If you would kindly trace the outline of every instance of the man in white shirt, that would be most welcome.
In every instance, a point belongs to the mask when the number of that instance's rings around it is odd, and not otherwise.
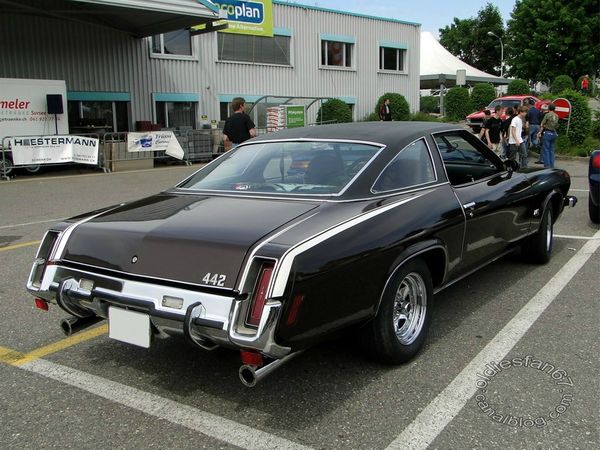
[[[523,130],[523,120],[525,117],[528,109],[525,105],[518,108],[518,114],[512,119],[509,130],[509,159],[516,160],[517,152],[519,155],[519,163],[521,168],[526,168],[528,163],[527,151],[522,134]]]

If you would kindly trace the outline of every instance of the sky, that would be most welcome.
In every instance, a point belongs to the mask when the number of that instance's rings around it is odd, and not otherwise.
[[[397,0],[290,0],[290,3],[295,3],[365,14],[382,17],[387,17],[421,24],[421,31],[428,31],[439,37],[439,29],[452,24],[454,17],[461,19],[473,17],[489,2],[498,7],[499,11],[505,22],[509,19],[516,1],[511,0]]]

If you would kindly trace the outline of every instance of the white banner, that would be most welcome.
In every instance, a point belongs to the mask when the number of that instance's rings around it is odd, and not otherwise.
[[[184,155],[184,152],[177,139],[172,131],[157,131],[155,132],[132,132],[128,133],[127,148],[128,152],[165,151],[166,154],[178,159],[183,159]]]
[[[97,165],[98,161],[99,139],[79,136],[61,135],[47,136],[15,137],[10,139],[13,162],[15,166],[22,165],[36,165],[72,162],[86,164]]]

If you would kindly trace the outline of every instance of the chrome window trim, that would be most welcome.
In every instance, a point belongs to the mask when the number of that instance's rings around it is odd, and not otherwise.
[[[242,143],[234,150],[250,145],[255,145],[276,143],[283,142],[318,142],[335,143],[358,144],[378,147],[379,149],[370,159],[366,165],[351,179],[346,184],[339,192],[328,194],[304,194],[310,198],[341,197],[353,184],[359,176],[381,153],[387,146],[381,143],[348,139],[310,138],[287,138],[285,139],[261,140],[259,141]],[[222,156],[204,166],[181,182],[176,185],[175,188],[190,192],[198,193],[202,192],[215,193],[229,193],[240,194],[240,191],[232,190],[222,190],[200,189],[185,188],[181,186],[199,172],[203,170],[222,157]],[[277,198],[275,197],[266,195],[262,198]],[[293,194],[288,197],[283,198],[296,198]]]
[[[370,192],[373,194],[377,194],[391,192],[396,192],[409,189],[415,188],[415,187],[428,185],[436,183],[438,180],[437,171],[435,167],[435,164],[431,150],[428,144],[425,135],[416,139],[408,144],[399,151],[388,163],[382,170],[379,174],[370,188]],[[413,185],[389,190],[379,191],[374,190],[374,187],[377,183],[385,171],[406,148],[412,145],[419,140],[423,140],[427,149],[434,174],[434,179],[431,181],[425,183],[421,183]]]
[[[485,178],[480,179],[473,181],[470,183],[465,183],[458,185],[453,185],[450,183],[446,165],[434,135],[437,135],[452,132],[459,132],[463,130],[451,129],[453,130],[441,131],[431,133],[431,136],[436,147],[445,173],[448,184],[450,184],[452,188],[455,188],[474,184],[484,180],[490,179],[492,177],[497,175],[501,173],[507,172],[507,170],[503,170],[496,174],[496,175],[492,175]],[[469,132],[466,129],[465,131]]]

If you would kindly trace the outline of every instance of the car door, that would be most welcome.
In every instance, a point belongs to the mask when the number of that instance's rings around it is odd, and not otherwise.
[[[501,160],[475,137],[465,131],[454,131],[434,135],[434,139],[441,153],[447,175],[457,198],[462,207],[466,223],[463,243],[462,260],[457,270],[461,272],[471,271],[504,251],[511,245],[528,234],[531,224],[532,213],[530,203],[531,186],[526,177],[518,172],[507,170]]]

